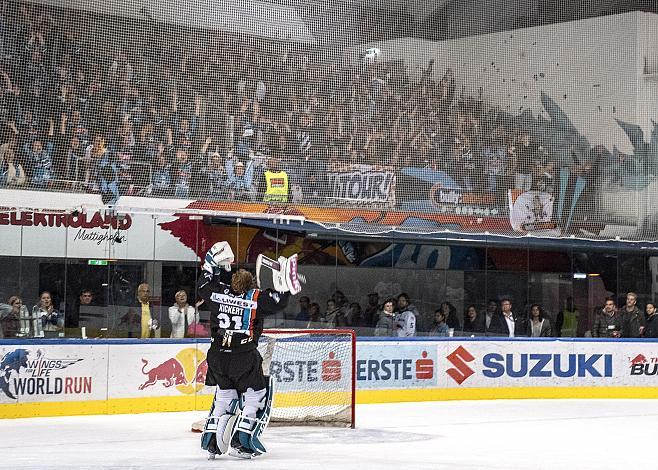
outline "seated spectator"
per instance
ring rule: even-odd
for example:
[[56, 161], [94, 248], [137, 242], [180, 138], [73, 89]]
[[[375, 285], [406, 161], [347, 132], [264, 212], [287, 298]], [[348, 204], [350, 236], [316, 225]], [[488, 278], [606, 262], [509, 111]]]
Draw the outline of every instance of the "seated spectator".
[[40, 295], [39, 303], [33, 307], [33, 317], [40, 319], [40, 331], [37, 332], [40, 336], [48, 338], [58, 337], [60, 332], [63, 334], [64, 326], [64, 316], [54, 308], [50, 291], [43, 291]]
[[374, 336], [398, 336], [395, 319], [395, 299], [391, 298], [385, 301], [379, 314], [379, 318], [375, 328]]
[[615, 303], [614, 297], [606, 297], [603, 309], [596, 313], [596, 315], [591, 333], [592, 337], [613, 338], [618, 338], [621, 336], [621, 332], [623, 325], [623, 321]]
[[446, 318], [443, 310], [438, 308], [435, 312], [435, 315], [432, 327], [428, 332], [428, 336], [432, 336], [449, 337], [449, 330], [448, 326], [445, 322]]
[[416, 318], [418, 318], [418, 311], [415, 306], [409, 303], [409, 296], [405, 293], [401, 293], [397, 299], [397, 311], [395, 317], [397, 332], [397, 336], [402, 337], [407, 337], [416, 336]]
[[190, 326], [199, 322], [199, 317], [195, 308], [187, 303], [187, 293], [183, 290], [179, 290], [175, 295], [175, 304], [168, 309], [169, 317], [172, 327], [171, 338], [183, 338], [186, 336]]
[[552, 328], [549, 319], [545, 318], [543, 310], [539, 304], [532, 304], [530, 310], [530, 320], [528, 324], [529, 328], [527, 334], [530, 337], [548, 337], [552, 336]]
[[119, 328], [121, 329], [125, 328], [128, 338], [160, 338], [161, 334], [160, 312], [159, 308], [151, 303], [150, 296], [151, 292], [149, 283], [143, 283], [138, 286], [136, 294], [136, 301], [120, 319]]
[[469, 305], [466, 310], [464, 316], [464, 322], [463, 331], [466, 333], [485, 333], [485, 323], [483, 315], [479, 314], [475, 306], [476, 305]]
[[646, 305], [646, 316], [647, 314], [646, 324], [645, 328], [643, 332], [643, 336], [647, 338], [658, 338], [658, 310], [654, 302], [648, 302]]

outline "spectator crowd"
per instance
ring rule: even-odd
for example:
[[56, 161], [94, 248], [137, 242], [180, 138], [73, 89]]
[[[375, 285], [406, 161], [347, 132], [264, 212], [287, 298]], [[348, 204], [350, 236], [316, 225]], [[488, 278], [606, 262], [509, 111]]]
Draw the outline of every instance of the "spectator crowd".
[[[359, 336], [402, 337], [427, 336], [452, 337], [486, 336], [497, 337], [566, 337], [587, 336], [597, 338], [658, 338], [658, 310], [655, 303], [649, 300], [642, 310], [637, 304], [637, 293], [628, 292], [620, 307], [613, 297], [606, 297], [603, 307], [596, 307], [592, 319], [580, 314], [571, 297], [567, 298], [561, 311], [550, 314], [535, 302], [527, 308], [517, 310], [510, 299], [492, 299], [482, 308], [469, 304], [461, 316], [451, 302], [443, 302], [432, 312], [422, 312], [412, 301], [407, 293], [383, 299], [375, 292], [368, 294], [365, 308], [358, 302], [350, 302], [342, 291], [338, 290], [322, 306], [305, 295], [300, 296], [298, 310], [285, 315], [285, 327], [308, 329], [354, 329]], [[165, 337], [177, 338], [209, 336], [208, 323], [201, 313], [203, 300], [190, 306], [186, 290], [178, 290], [170, 307], [165, 308], [151, 300], [151, 286], [142, 282], [137, 288], [134, 303], [123, 308], [117, 323], [110, 328], [109, 336], [147, 339]], [[55, 308], [51, 292], [43, 291], [32, 308], [28, 309], [20, 296], [11, 296], [6, 303], [0, 303], [0, 338], [47, 338], [79, 335], [84, 316], [99, 317], [92, 290], [83, 289], [77, 301], [60, 312]], [[91, 328], [89, 334], [99, 334]]]
[[[107, 204], [124, 195], [323, 204], [332, 193], [327, 177], [328, 168], [345, 168], [355, 164], [399, 169], [410, 167], [444, 172], [462, 191], [479, 194], [481, 203], [506, 205], [507, 189], [555, 191], [559, 178], [591, 178], [585, 192], [595, 187], [605, 149], [597, 149], [591, 157], [567, 162], [572, 171], [564, 173], [565, 164], [509, 114], [487, 104], [482, 95], [467, 96], [450, 67], [440, 72], [432, 59], [417, 77], [409, 72], [402, 60], [349, 61], [343, 56], [328, 58], [325, 50], [224, 32], [174, 28], [151, 21], [130, 20], [26, 3], [4, 1], [0, 21], [0, 186], [99, 193]], [[396, 191], [413, 195], [414, 188], [399, 184]]]

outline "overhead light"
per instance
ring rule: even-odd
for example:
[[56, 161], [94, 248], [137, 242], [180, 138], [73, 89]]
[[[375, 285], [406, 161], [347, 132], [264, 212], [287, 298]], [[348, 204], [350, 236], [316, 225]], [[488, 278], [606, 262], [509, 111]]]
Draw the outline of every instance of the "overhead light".
[[585, 273], [574, 273], [573, 276], [574, 279], [585, 279], [587, 278], [587, 274]]
[[591, 277], [598, 277], [602, 275], [599, 273], [589, 273], [588, 276]]

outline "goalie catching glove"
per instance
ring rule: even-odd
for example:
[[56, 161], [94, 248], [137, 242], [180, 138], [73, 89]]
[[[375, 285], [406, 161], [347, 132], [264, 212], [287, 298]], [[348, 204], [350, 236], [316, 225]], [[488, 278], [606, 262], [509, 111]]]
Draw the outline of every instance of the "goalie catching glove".
[[202, 270], [213, 275], [217, 274], [217, 269], [222, 268], [228, 272], [232, 269], [230, 265], [234, 262], [234, 254], [229, 244], [225, 240], [214, 244], [206, 254]]

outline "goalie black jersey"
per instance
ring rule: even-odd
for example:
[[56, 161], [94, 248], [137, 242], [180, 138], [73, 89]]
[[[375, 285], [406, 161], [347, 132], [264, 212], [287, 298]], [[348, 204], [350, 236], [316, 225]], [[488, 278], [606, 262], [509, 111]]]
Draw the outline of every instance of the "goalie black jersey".
[[263, 329], [264, 317], [276, 313], [286, 307], [290, 293], [281, 293], [268, 289], [264, 290], [252, 289], [244, 293], [237, 293], [231, 289], [230, 283], [231, 273], [223, 271], [219, 274], [211, 277], [204, 273], [199, 280], [199, 295], [205, 302], [210, 311], [211, 341], [223, 351], [247, 351], [256, 348]]

